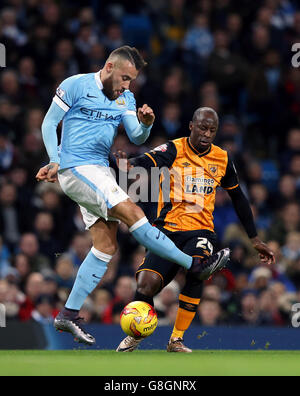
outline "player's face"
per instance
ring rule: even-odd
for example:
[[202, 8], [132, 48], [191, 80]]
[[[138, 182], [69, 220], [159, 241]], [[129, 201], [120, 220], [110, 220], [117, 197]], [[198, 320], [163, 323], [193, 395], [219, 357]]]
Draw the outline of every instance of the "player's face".
[[213, 142], [216, 136], [217, 131], [218, 127], [218, 121], [215, 116], [211, 113], [203, 113], [193, 121], [190, 122], [190, 128], [191, 132], [190, 139], [192, 145], [200, 152], [208, 150], [210, 146]]
[[131, 62], [127, 61], [121, 61], [117, 63], [111, 63], [107, 65], [107, 77], [103, 83], [103, 93], [111, 100], [116, 100], [125, 90], [129, 89], [130, 82], [138, 77], [138, 72], [135, 67]]

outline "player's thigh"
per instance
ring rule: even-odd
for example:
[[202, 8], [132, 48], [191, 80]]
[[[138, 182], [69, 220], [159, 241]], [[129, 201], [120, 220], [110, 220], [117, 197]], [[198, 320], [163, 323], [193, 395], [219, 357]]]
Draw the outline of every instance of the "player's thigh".
[[148, 288], [146, 284], [145, 279], [141, 274], [144, 272], [155, 274], [155, 277], [151, 278], [156, 279], [156, 283], [155, 287], [159, 285], [159, 288], [155, 288], [155, 292], [153, 295], [157, 294], [167, 285], [174, 279], [178, 272], [181, 267], [150, 252], [148, 252], [144, 260], [138, 269], [136, 274], [138, 285], [138, 287], [144, 285], [144, 288]]
[[93, 244], [94, 248], [106, 254], [111, 255], [115, 255], [117, 248], [117, 232], [119, 223], [114, 221], [106, 221], [103, 219], [99, 219], [96, 223], [90, 227], [90, 231], [92, 236]]
[[207, 230], [202, 230], [204, 231], [188, 232], [188, 237], [185, 242], [182, 250], [187, 254], [192, 256], [205, 257], [209, 256], [213, 254], [217, 244], [217, 239], [216, 234]]
[[109, 168], [93, 165], [85, 165], [68, 169], [60, 172], [58, 177], [62, 189], [69, 197], [80, 205], [84, 216], [84, 220], [88, 228], [92, 226], [98, 218], [102, 218], [107, 221], [114, 220], [114, 218], [110, 218], [109, 210], [130, 197], [119, 187]]

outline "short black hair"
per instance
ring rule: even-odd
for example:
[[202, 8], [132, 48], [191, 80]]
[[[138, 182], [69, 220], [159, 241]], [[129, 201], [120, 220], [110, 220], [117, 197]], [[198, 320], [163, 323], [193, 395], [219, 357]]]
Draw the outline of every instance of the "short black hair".
[[194, 122], [199, 118], [201, 114], [205, 112], [213, 114], [216, 119], [218, 122], [219, 124], [219, 118], [217, 113], [214, 109], [207, 107], [200, 107], [202, 108], [198, 108], [194, 113], [192, 120]]
[[118, 56], [129, 61], [134, 65], [137, 70], [139, 70], [146, 66], [147, 64], [138, 50], [134, 47], [127, 46], [123, 46], [119, 48], [118, 48], [111, 53], [110, 57], [114, 56]]

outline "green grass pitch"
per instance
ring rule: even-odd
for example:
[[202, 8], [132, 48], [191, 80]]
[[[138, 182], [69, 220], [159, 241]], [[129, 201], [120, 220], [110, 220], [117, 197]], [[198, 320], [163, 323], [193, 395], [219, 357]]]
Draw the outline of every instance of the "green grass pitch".
[[164, 351], [139, 351], [132, 353], [117, 353], [113, 351], [96, 351], [74, 350], [72, 351], [0, 351], [0, 376], [13, 376], [17, 375], [26, 376], [52, 375], [67, 376], [91, 375], [97, 376], [209, 376], [245, 375], [250, 376], [265, 375], [272, 376], [289, 375], [300, 376], [300, 351], [201, 351], [196, 351], [191, 354], [169, 354]]

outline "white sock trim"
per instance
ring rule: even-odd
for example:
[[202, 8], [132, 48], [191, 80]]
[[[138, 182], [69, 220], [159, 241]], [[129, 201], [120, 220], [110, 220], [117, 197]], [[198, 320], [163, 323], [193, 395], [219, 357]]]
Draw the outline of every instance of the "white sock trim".
[[93, 247], [92, 246], [91, 251], [94, 255], [97, 258], [102, 261], [109, 263], [111, 260], [113, 256], [106, 254], [98, 250]]
[[139, 228], [143, 226], [144, 224], [148, 223], [148, 221], [147, 217], [144, 217], [138, 221], [133, 225], [132, 226], [129, 230], [130, 233], [131, 231], [131, 233], [135, 231]]

